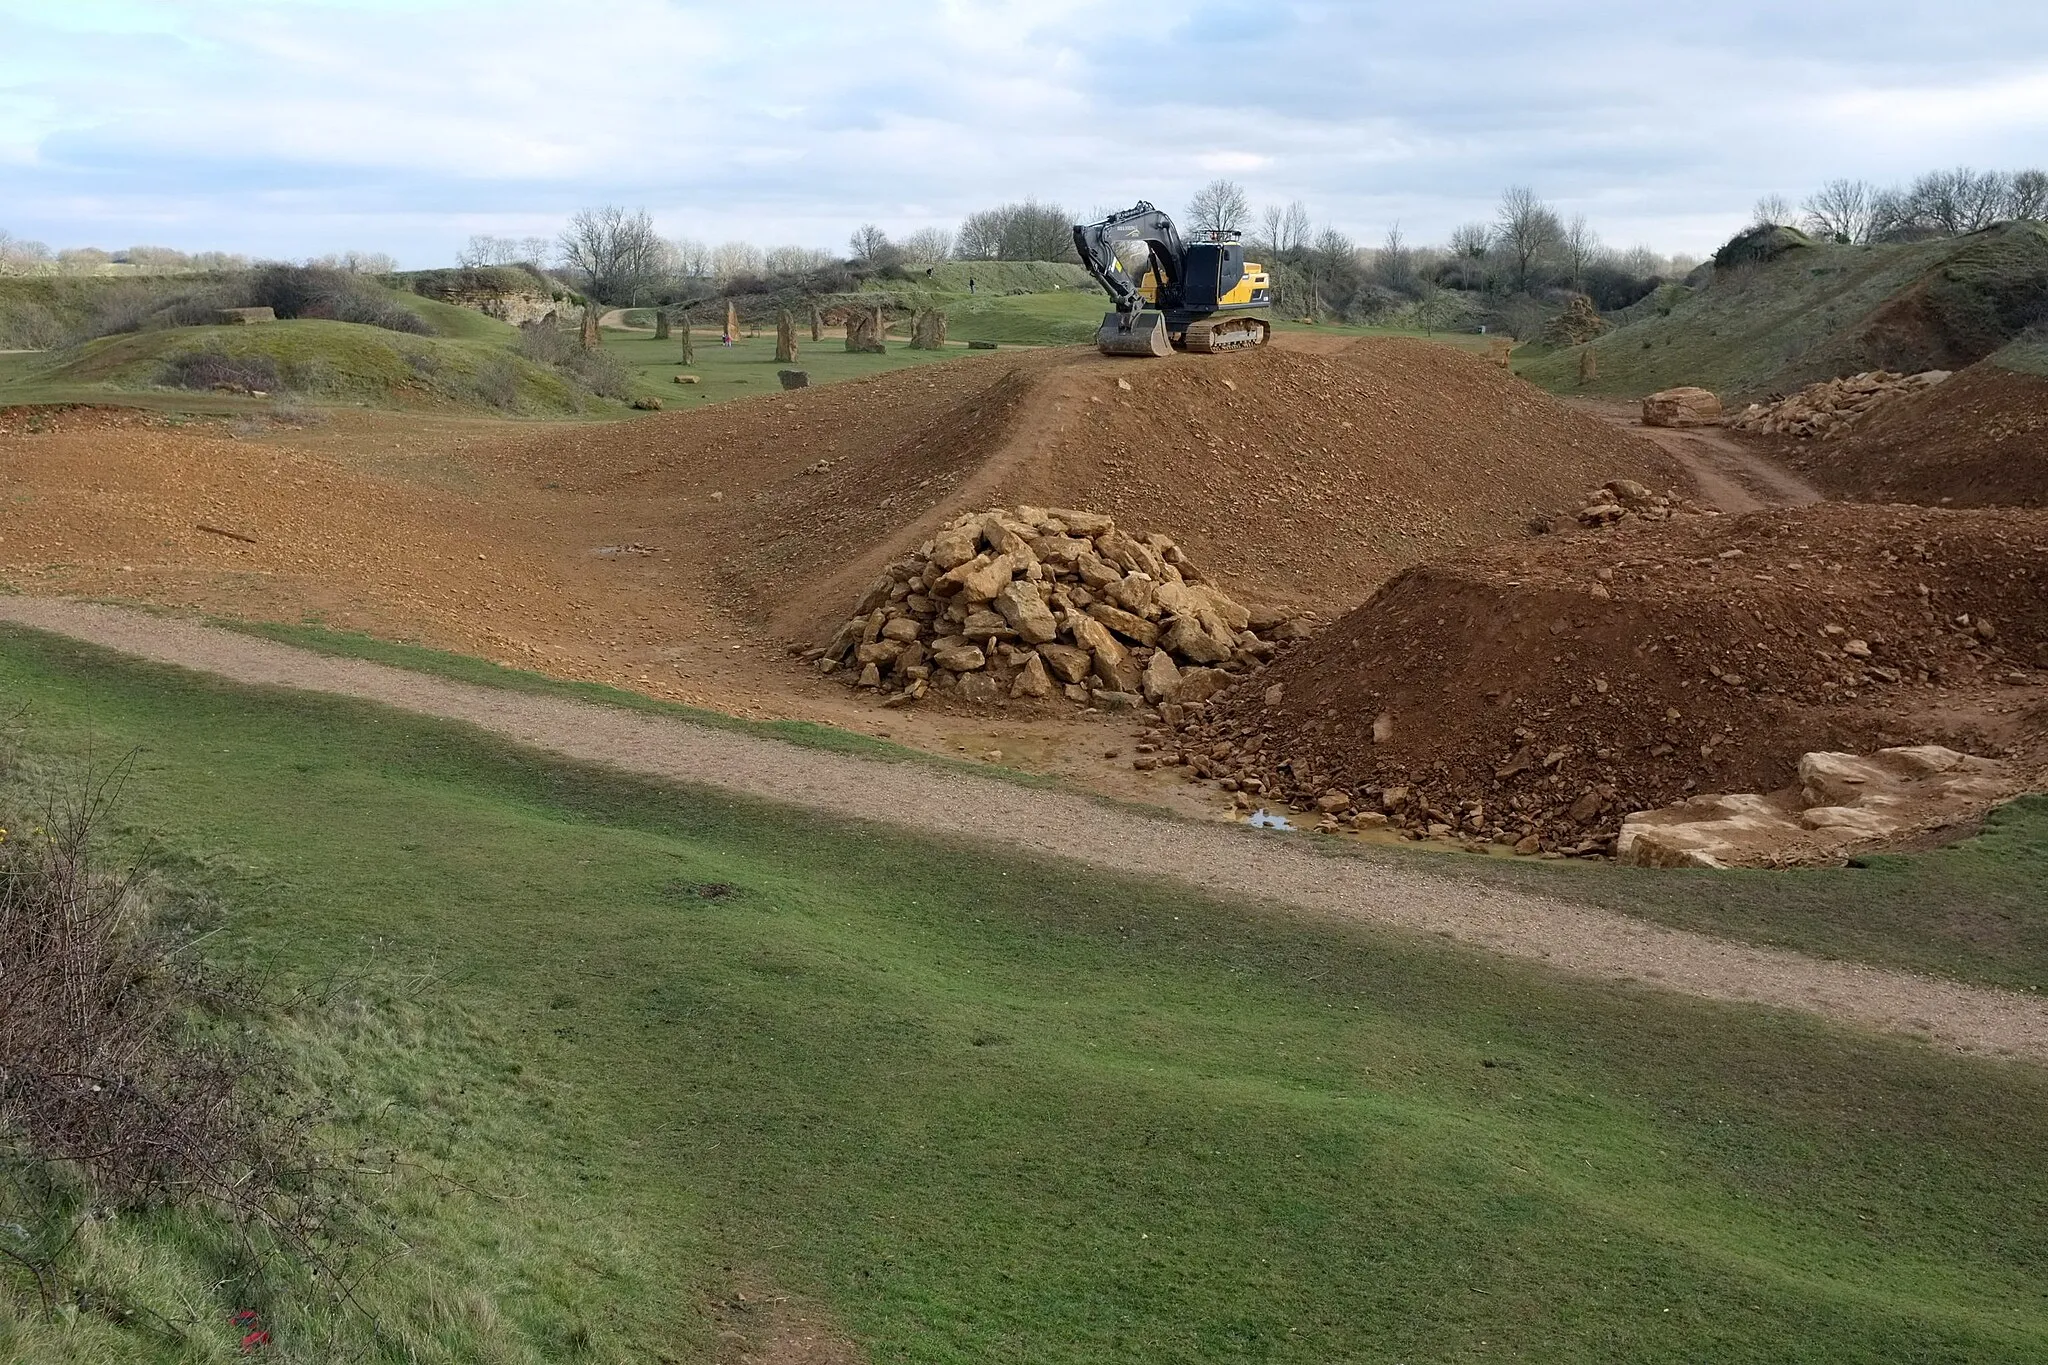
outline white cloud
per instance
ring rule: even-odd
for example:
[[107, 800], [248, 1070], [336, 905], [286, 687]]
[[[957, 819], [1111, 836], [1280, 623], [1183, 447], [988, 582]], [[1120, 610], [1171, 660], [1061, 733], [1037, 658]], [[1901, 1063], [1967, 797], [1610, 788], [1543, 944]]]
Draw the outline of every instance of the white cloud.
[[1084, 209], [1146, 197], [1172, 206], [1218, 173], [1243, 178], [1256, 201], [1303, 198], [1317, 218], [1369, 239], [1396, 217], [1416, 239], [1483, 215], [1503, 184], [1526, 181], [1618, 239], [1700, 251], [1736, 224], [1760, 191], [1799, 192], [1838, 173], [1898, 179], [1940, 162], [1998, 164], [2039, 149], [2048, 95], [2047, 16], [2015, 2], [1969, 25], [1934, 23], [1902, 0], [1868, 0], [1852, 26], [1826, 2], [1791, 11], [1759, 0], [1729, 0], [1713, 30], [1627, 0], [1582, 0], [1568, 18], [1524, 0], [1473, 0], [1450, 33], [1443, 12], [1379, 0], [1164, 0], [1132, 12], [1084, 0], [796, 0], [369, 3], [359, 0], [0, 1], [0, 207], [11, 229], [56, 241], [116, 243], [174, 228], [187, 244], [302, 255], [347, 244], [393, 248], [415, 264], [445, 258], [470, 231], [543, 231], [583, 202], [646, 203], [671, 233], [837, 244], [864, 219], [901, 231], [1027, 194]]

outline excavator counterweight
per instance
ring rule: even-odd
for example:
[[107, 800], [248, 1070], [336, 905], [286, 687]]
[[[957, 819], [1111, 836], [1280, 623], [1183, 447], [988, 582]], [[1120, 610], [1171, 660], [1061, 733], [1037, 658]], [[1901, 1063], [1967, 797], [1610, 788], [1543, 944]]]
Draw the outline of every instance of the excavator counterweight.
[[[1263, 266], [1246, 261], [1244, 249], [1233, 232], [1206, 233], [1188, 244], [1167, 215], [1145, 201], [1099, 222], [1074, 226], [1074, 238], [1081, 261], [1110, 295], [1115, 307], [1098, 331], [1097, 346], [1105, 355], [1166, 356], [1175, 348], [1205, 354], [1263, 345], [1270, 336], [1270, 322], [1251, 313], [1271, 307], [1271, 278]], [[1133, 280], [1117, 248], [1125, 244], [1143, 244], [1148, 262], [1138, 278]]]

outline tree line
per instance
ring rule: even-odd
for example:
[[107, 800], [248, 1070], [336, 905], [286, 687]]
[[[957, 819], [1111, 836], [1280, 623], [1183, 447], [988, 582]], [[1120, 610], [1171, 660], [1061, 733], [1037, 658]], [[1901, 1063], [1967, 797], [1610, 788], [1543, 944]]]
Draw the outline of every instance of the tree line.
[[1754, 225], [1798, 226], [1816, 236], [1844, 244], [1865, 244], [1967, 234], [2006, 221], [2038, 220], [2048, 216], [2048, 173], [2036, 168], [2005, 172], [1962, 167], [1927, 172], [1906, 185], [1884, 187], [1862, 179], [1834, 179], [1807, 197], [1796, 215], [1781, 195], [1766, 196], [1755, 206]]

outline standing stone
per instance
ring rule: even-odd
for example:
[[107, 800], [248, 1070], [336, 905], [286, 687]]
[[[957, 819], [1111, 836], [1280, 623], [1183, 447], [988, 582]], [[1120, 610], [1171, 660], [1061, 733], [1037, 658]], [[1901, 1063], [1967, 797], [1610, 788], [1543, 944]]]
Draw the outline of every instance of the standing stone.
[[811, 339], [814, 344], [823, 340], [824, 322], [821, 310], [813, 303], [809, 309], [809, 315]]
[[1584, 386], [1598, 379], [1598, 367], [1597, 354], [1590, 344], [1581, 349], [1579, 367], [1579, 384]]
[[876, 316], [863, 309], [852, 309], [847, 313], [846, 332], [846, 351], [858, 353], [882, 353], [885, 348], [876, 331]]
[[784, 364], [794, 364], [798, 358], [798, 346], [795, 322], [791, 313], [785, 309], [778, 314], [775, 361]]
[[694, 357], [690, 314], [686, 311], [680, 315], [679, 335], [681, 354], [681, 363], [686, 366], [694, 363]]
[[942, 310], [927, 307], [916, 315], [910, 349], [939, 350], [945, 347], [947, 332], [947, 318]]
[[654, 339], [658, 341], [665, 341], [671, 338], [671, 329], [670, 314], [666, 308], [656, 310], [655, 321]]
[[597, 349], [601, 346], [600, 317], [599, 306], [594, 300], [586, 304], [581, 323], [580, 341], [583, 348], [587, 350]]
[[725, 326], [725, 336], [736, 341], [740, 333], [739, 320], [735, 304], [729, 300], [727, 304]]

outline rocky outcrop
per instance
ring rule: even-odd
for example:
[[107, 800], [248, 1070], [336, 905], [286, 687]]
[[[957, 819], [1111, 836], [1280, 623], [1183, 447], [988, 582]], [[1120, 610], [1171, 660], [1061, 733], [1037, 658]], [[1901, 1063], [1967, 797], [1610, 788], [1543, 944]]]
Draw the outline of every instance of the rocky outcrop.
[[1019, 507], [964, 514], [876, 580], [830, 643], [809, 655], [822, 671], [888, 694], [890, 704], [904, 705], [937, 693], [976, 703], [1052, 699], [1104, 706], [1168, 705], [1207, 699], [1312, 630], [1312, 621], [1294, 613], [1244, 607], [1211, 581], [1169, 536], [1126, 532], [1110, 516], [1076, 509]]
[[1636, 866], [1722, 868], [1836, 860], [1860, 848], [1875, 847], [1917, 831], [1951, 825], [1982, 812], [1989, 804], [2017, 793], [2018, 786], [2001, 763], [1932, 745], [1883, 749], [1870, 756], [1825, 752], [1807, 753], [1799, 763], [1799, 785], [1766, 795], [1751, 793], [1701, 796], [1664, 809], [1630, 814], [1623, 822], [1614, 848], [1617, 862]]
[[1707, 389], [1695, 387], [1679, 387], [1653, 394], [1642, 401], [1642, 420], [1645, 427], [1686, 428], [1720, 425], [1725, 417], [1720, 399]]
[[1900, 375], [1882, 371], [1869, 372], [1812, 385], [1790, 397], [1768, 403], [1752, 404], [1728, 422], [1731, 428], [1764, 435], [1779, 435], [1807, 439], [1829, 439], [1839, 435], [1877, 410], [1925, 391], [1951, 377], [1948, 371], [1934, 370], [1912, 375]]
[[1564, 311], [1547, 324], [1543, 333], [1544, 343], [1559, 347], [1570, 347], [1583, 345], [1596, 339], [1610, 329], [1610, 324], [1601, 316], [1595, 303], [1589, 296], [1578, 294], [1572, 296]]

